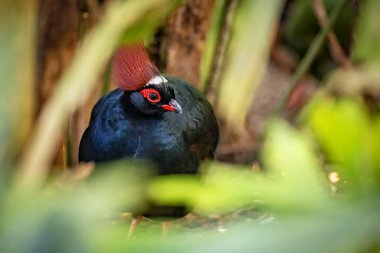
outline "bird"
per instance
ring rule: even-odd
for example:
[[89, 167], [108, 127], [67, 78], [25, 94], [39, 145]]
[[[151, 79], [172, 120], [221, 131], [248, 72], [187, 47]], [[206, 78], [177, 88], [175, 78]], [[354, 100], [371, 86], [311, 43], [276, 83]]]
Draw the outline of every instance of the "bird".
[[[117, 88], [102, 97], [95, 105], [91, 113], [89, 124], [81, 139], [79, 149], [79, 162], [92, 162], [96, 164], [123, 159], [137, 159], [146, 160], [153, 163], [157, 169], [157, 176], [177, 174], [198, 174], [201, 163], [205, 160], [213, 159], [219, 138], [219, 130], [217, 120], [212, 107], [203, 94], [186, 81], [177, 78], [162, 74], [151, 60], [143, 42], [138, 42], [133, 44], [121, 46], [115, 51], [112, 59], [111, 78]], [[188, 210], [184, 207], [163, 206], [150, 204], [148, 209], [142, 215], [149, 218], [160, 217], [178, 218], [187, 214]]]

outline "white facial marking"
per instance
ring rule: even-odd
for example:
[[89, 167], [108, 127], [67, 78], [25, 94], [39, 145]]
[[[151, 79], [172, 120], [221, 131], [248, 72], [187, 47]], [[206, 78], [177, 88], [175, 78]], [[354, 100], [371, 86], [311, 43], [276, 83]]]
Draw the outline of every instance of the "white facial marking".
[[151, 78], [147, 84], [148, 85], [157, 85], [168, 82], [162, 75], [156, 75], [158, 76], [154, 76], [152, 79]]

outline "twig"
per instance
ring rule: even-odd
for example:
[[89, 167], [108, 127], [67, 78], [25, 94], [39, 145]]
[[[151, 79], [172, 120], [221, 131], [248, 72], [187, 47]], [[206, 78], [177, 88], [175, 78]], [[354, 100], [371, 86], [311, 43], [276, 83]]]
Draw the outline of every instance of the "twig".
[[[330, 30], [327, 35], [329, 43], [329, 47], [331, 54], [331, 55], [337, 63], [339, 63], [342, 67], [347, 68], [352, 67], [352, 65], [350, 61], [346, 55], [337, 38], [335, 34], [332, 30]], [[321, 27], [322, 28], [323, 28], [327, 25], [328, 21], [328, 19], [323, 1], [324, 0], [311, 0], [311, 5], [312, 7], [318, 22]]]
[[343, 6], [346, 1], [344, 0], [340, 0], [336, 5], [332, 12], [331, 17], [323, 28], [314, 39], [305, 56], [300, 63], [290, 81], [289, 86], [285, 93], [281, 99], [274, 113], [277, 114], [281, 114], [290, 95], [298, 82], [307, 72], [310, 68], [311, 65], [315, 59], [323, 45], [327, 36], [327, 35], [339, 14]]

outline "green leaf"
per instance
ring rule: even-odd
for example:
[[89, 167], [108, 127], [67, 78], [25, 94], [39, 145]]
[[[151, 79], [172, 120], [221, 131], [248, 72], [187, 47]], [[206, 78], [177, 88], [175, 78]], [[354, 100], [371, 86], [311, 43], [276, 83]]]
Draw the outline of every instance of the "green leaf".
[[36, 23], [37, 1], [7, 0], [0, 2], [0, 98], [0, 176], [0, 180], [5, 179], [4, 171], [7, 164], [15, 162], [15, 158], [20, 154], [20, 146], [24, 143], [32, 125], [34, 110], [34, 78], [36, 59], [36, 42]]
[[207, 174], [203, 180], [189, 176], [173, 176], [161, 177], [155, 180], [150, 187], [148, 193], [149, 197], [160, 204], [186, 204], [190, 207], [195, 206], [199, 212], [208, 213], [221, 213], [252, 204], [268, 207], [276, 210], [298, 212], [308, 211], [321, 208], [329, 205], [327, 180], [323, 178], [323, 174], [315, 155], [312, 146], [304, 136], [280, 121], [274, 121], [268, 131], [268, 136], [263, 153], [264, 164], [269, 173], [253, 173], [249, 168], [217, 163], [212, 163]]
[[[115, 221], [121, 220], [121, 212], [138, 212], [142, 206], [144, 200], [142, 187], [145, 185], [143, 168], [134, 163], [126, 162], [119, 162], [111, 164], [103, 165], [107, 168], [99, 168], [100, 172], [94, 174], [85, 183], [65, 181], [61, 184], [54, 183], [46, 185], [43, 190], [32, 190], [22, 187], [10, 189], [5, 195], [0, 210], [0, 252], [29, 252], [33, 253], [48, 252], [104, 252], [104, 245], [108, 246], [108, 250], [124, 245], [128, 226], [126, 222], [115, 225]], [[106, 236], [101, 240], [100, 235]], [[112, 242], [113, 246], [108, 245]]]
[[370, 144], [371, 148], [371, 157], [372, 159], [375, 172], [374, 172], [376, 177], [377, 183], [377, 184], [380, 188], [380, 156], [378, 155], [380, 148], [380, 115], [376, 115], [378, 116], [374, 118], [371, 125], [371, 129], [369, 139]]
[[227, 122], [232, 127], [239, 127], [243, 126], [248, 111], [255, 95], [255, 91], [263, 76], [269, 55], [269, 51], [270, 41], [283, 1], [279, 0], [270, 1], [252, 0], [244, 0], [239, 4], [235, 20], [232, 29], [232, 36], [227, 51], [224, 63], [218, 97], [218, 104], [217, 108], [219, 113]]
[[220, 253], [229, 252], [259, 252], [276, 253], [281, 252], [304, 253], [318, 253], [322, 252], [326, 253], [347, 252], [366, 252], [365, 249], [374, 245], [378, 245], [380, 220], [378, 212], [378, 202], [373, 204], [364, 202], [360, 202], [350, 205], [338, 205], [333, 208], [327, 208], [320, 212], [314, 213], [310, 215], [293, 217], [282, 221], [270, 224], [259, 224], [255, 225], [244, 223], [226, 230], [223, 234], [209, 231], [200, 235], [186, 234], [181, 237], [168, 237], [168, 241], [161, 238], [146, 238], [128, 243], [125, 251], [132, 252], [179, 252], [183, 253], [198, 252]]
[[216, 1], [210, 26], [205, 44], [204, 52], [202, 58], [200, 72], [202, 89], [204, 89], [206, 84], [209, 80], [213, 65], [215, 62], [215, 57], [217, 49], [218, 44], [220, 43], [223, 24], [223, 22], [226, 18], [226, 9], [228, 5], [227, 0], [220, 0]]
[[262, 194], [272, 201], [273, 205], [297, 207], [301, 209], [306, 207], [317, 208], [327, 203], [327, 182], [323, 174], [312, 145], [309, 139], [305, 136], [293, 129], [285, 123], [281, 121], [275, 120], [269, 126], [266, 140], [263, 152], [263, 160], [265, 168], [269, 170], [270, 176], [275, 182], [275, 186], [271, 188], [267, 187], [262, 190]]
[[369, 141], [371, 138], [371, 127], [368, 116], [364, 108], [358, 103], [352, 99], [344, 98], [335, 99], [331, 97], [325, 96], [317, 99], [308, 111], [307, 122], [330, 161], [337, 165], [342, 178], [341, 184], [348, 184], [346, 188], [353, 190], [359, 190], [363, 178], [372, 178], [373, 174], [372, 168], [372, 160], [370, 156], [371, 148]]
[[362, 1], [359, 16], [357, 22], [355, 41], [355, 45], [353, 50], [352, 57], [356, 62], [362, 62], [370, 64], [375, 64], [378, 68], [380, 64], [380, 20], [378, 16], [380, 12], [380, 2], [376, 0], [366, 0]]

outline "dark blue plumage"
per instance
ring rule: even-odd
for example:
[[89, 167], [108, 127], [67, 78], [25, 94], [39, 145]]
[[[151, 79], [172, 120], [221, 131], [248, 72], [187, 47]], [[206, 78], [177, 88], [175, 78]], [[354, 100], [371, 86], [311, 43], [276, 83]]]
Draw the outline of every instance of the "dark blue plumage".
[[160, 174], [171, 174], [196, 173], [202, 160], [212, 157], [218, 141], [218, 126], [210, 105], [199, 92], [188, 84], [178, 79], [167, 77], [168, 82], [164, 84], [175, 90], [173, 96], [182, 108], [182, 114], [166, 111], [150, 114], [141, 113], [130, 101], [136, 92], [132, 92], [116, 89], [99, 100], [92, 112], [90, 123], [82, 138], [79, 151], [79, 160], [84, 162], [93, 161], [97, 163], [126, 158], [146, 159], [154, 162], [157, 166]]
[[[122, 47], [117, 50], [113, 58], [112, 74], [114, 82], [120, 87], [99, 99], [92, 112], [90, 122], [82, 137], [79, 149], [79, 161], [100, 163], [110, 161], [133, 158], [147, 160], [155, 164], [159, 175], [176, 174], [193, 174], [197, 173], [202, 160], [212, 158], [218, 142], [218, 127], [215, 116], [209, 103], [200, 92], [185, 82], [175, 78], [162, 76], [151, 61], [142, 43]], [[187, 213], [184, 207], [175, 207], [150, 205], [148, 210], [143, 213], [148, 216], [162, 216], [178, 217]]]

